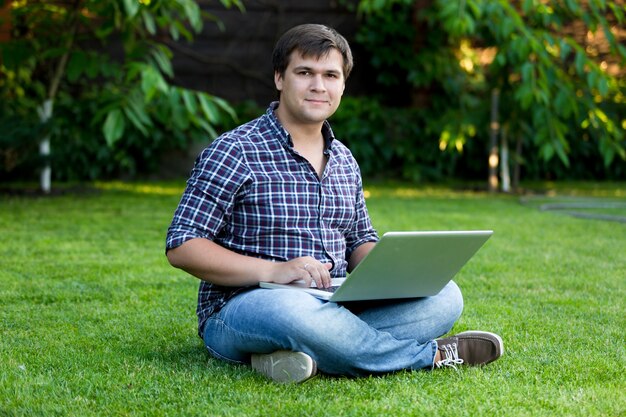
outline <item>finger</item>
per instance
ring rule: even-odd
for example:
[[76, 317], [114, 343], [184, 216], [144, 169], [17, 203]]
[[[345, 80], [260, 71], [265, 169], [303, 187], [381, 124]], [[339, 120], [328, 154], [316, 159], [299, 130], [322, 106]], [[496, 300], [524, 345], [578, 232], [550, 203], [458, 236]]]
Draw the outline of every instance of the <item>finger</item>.
[[330, 270], [332, 267], [332, 263], [327, 263], [321, 264], [320, 262], [320, 266], [318, 270], [320, 274], [320, 277], [322, 281], [323, 288], [328, 288], [332, 286], [332, 279], [330, 274]]
[[311, 259], [310, 262], [305, 262], [302, 268], [308, 276], [305, 282], [307, 282], [310, 287], [314, 281], [315, 282], [315, 286], [319, 288], [324, 288], [324, 283], [321, 275], [319, 269], [321, 265], [317, 260]]
[[301, 268], [301, 275], [307, 287], [310, 287], [312, 282], [314, 281], [314, 278], [311, 270], [312, 268], [310, 263], [305, 263]]
[[320, 288], [326, 288], [330, 287], [332, 282], [329, 270], [332, 268], [332, 263], [325, 263], [323, 264], [315, 259], [313, 258], [307, 257], [302, 259], [302, 263], [301, 268], [309, 274], [310, 278], [305, 280], [308, 284], [315, 282], [315, 285]]
[[325, 288], [323, 279], [318, 268], [317, 267], [313, 268], [310, 267], [308, 270], [310, 274], [312, 281], [314, 281], [316, 285], [316, 287], [321, 288]]
[[330, 269], [329, 265], [332, 266], [332, 264], [325, 264], [319, 263], [316, 267], [315, 271], [312, 275], [317, 284], [321, 288], [328, 288], [332, 285], [332, 281], [331, 276], [329, 270]]
[[328, 272], [321, 263], [315, 267], [317, 268], [310, 272], [314, 280], [319, 288], [328, 288], [330, 284], [330, 276]]

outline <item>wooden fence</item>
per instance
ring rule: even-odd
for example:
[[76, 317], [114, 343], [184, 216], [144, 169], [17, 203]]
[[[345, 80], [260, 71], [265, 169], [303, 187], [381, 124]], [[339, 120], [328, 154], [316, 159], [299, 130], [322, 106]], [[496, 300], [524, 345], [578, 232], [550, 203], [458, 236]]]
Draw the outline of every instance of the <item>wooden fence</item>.
[[271, 55], [275, 42], [288, 29], [298, 24], [307, 23], [320, 23], [333, 27], [348, 39], [354, 50], [356, 66], [347, 88], [347, 93], [354, 92], [362, 84], [359, 80], [363, 73], [359, 68], [359, 51], [353, 39], [358, 25], [356, 14], [347, 9], [344, 1], [288, 0], [253, 0], [244, 2], [246, 8], [243, 13], [236, 8], [225, 9], [216, 1], [199, 1], [201, 8], [218, 18], [224, 28], [208, 21], [203, 31], [191, 45], [183, 41], [169, 44], [175, 52], [174, 65], [177, 84], [190, 88], [206, 91], [234, 102], [252, 100], [261, 105], [267, 104], [276, 97], [271, 60]]

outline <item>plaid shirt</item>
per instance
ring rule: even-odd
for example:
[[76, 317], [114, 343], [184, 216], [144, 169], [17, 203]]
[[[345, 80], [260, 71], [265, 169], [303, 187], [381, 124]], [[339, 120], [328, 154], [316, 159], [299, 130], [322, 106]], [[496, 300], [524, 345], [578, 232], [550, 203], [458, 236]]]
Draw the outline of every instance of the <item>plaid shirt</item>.
[[[360, 171], [356, 162], [349, 150], [334, 138], [329, 124], [324, 122], [323, 133], [326, 144], [324, 152], [328, 160], [321, 180], [309, 162], [296, 152], [289, 136], [273, 113], [279, 103], [272, 103], [266, 114], [218, 137], [198, 158], [167, 234], [166, 249], [174, 248], [193, 238], [207, 238], [237, 253], [278, 262], [287, 261], [297, 257], [310, 256], [322, 262], [332, 262], [331, 277], [345, 277], [347, 268], [347, 261], [355, 248], [366, 242], [379, 240], [371, 223], [364, 200]], [[247, 288], [218, 286], [202, 280], [199, 289], [197, 313], [200, 333], [206, 319], [221, 308], [233, 296]]]

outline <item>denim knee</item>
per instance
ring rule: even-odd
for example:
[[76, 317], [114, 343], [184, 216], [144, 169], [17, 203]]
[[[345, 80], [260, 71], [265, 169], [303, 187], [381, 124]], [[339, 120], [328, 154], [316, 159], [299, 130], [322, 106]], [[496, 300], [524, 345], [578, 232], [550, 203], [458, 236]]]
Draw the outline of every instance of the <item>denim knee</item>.
[[440, 306], [441, 321], [449, 324], [448, 332], [460, 317], [464, 307], [464, 302], [462, 293], [459, 287], [454, 281], [450, 281], [437, 297], [441, 297]]

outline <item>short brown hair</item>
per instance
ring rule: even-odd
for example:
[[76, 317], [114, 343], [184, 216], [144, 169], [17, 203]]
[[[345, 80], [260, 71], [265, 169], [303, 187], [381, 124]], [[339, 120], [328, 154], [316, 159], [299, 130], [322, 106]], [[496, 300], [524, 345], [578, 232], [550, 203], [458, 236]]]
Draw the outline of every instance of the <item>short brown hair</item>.
[[282, 76], [285, 72], [289, 64], [289, 60], [293, 51], [298, 50], [304, 58], [312, 56], [318, 58], [328, 54], [333, 47], [340, 52], [343, 58], [343, 74], [345, 79], [347, 79], [353, 67], [353, 57], [347, 40], [335, 30], [324, 25], [318, 24], [304, 24], [292, 28], [282, 35], [276, 44], [273, 52], [272, 59], [274, 71]]

